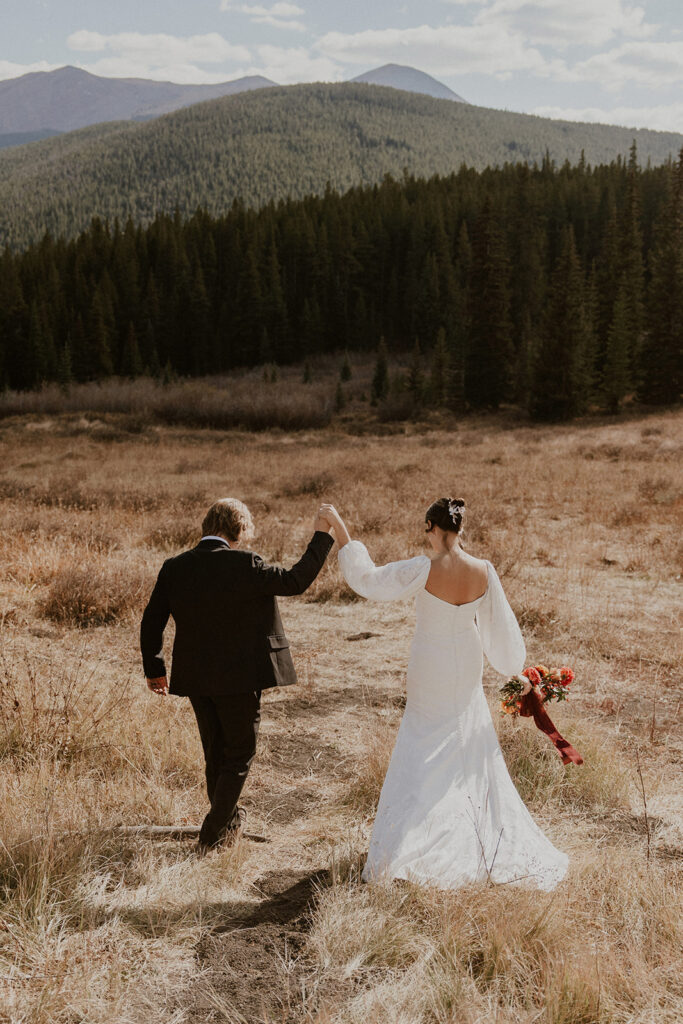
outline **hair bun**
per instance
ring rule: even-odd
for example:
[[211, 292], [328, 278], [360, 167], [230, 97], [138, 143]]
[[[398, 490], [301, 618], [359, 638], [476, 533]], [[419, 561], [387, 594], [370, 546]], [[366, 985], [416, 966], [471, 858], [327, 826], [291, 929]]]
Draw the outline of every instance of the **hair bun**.
[[430, 529], [433, 524], [445, 531], [450, 531], [459, 534], [462, 529], [465, 511], [465, 503], [464, 499], [443, 497], [438, 499], [429, 506], [425, 518]]

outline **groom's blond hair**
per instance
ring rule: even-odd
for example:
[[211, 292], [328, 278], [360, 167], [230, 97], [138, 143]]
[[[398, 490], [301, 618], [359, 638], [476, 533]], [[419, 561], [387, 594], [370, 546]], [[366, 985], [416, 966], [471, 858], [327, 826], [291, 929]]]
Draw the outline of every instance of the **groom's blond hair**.
[[212, 504], [204, 518], [202, 525], [202, 532], [203, 536], [212, 535], [221, 535], [234, 542], [241, 538], [248, 541], [254, 536], [254, 527], [251, 514], [247, 506], [237, 498], [226, 497], [218, 500]]

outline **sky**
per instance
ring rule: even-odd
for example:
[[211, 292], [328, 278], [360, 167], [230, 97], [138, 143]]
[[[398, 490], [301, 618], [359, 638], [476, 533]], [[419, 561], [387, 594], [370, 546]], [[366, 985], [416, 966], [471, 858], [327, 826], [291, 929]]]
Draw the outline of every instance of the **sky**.
[[225, 0], [0, 0], [0, 79], [13, 78], [30, 71], [48, 71], [68, 63], [102, 76], [151, 78], [186, 83], [214, 83], [259, 73], [281, 84], [317, 81], [342, 81], [385, 63], [409, 64], [433, 75], [467, 100], [478, 105], [572, 120], [592, 121], [683, 132], [683, 0], [449, 0], [266, 0], [262, 3]]

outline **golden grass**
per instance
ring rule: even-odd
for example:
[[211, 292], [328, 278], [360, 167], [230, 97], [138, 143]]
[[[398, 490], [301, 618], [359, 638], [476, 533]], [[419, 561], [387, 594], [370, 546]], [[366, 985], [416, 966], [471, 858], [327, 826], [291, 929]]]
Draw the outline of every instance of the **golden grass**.
[[[253, 434], [161, 426], [131, 410], [65, 413], [37, 404], [29, 417], [0, 422], [0, 1020], [9, 1024], [221, 1020], [438, 1024], [522, 1021], [549, 1024], [673, 1024], [683, 1016], [680, 976], [680, 793], [677, 784], [680, 634], [674, 613], [680, 580], [681, 418], [673, 413], [536, 430], [491, 418], [474, 418], [447, 432], [436, 421], [373, 436], [360, 396], [328, 431]], [[253, 829], [269, 834], [268, 847], [246, 843], [201, 861], [192, 857], [190, 843], [158, 842], [118, 834], [118, 824], [200, 822], [205, 805], [200, 744], [187, 701], [156, 699], [144, 689], [137, 649], [138, 616], [163, 558], [196, 541], [202, 514], [213, 498], [233, 493], [248, 502], [257, 522], [256, 550], [288, 563], [304, 548], [319, 499], [336, 502], [379, 562], [421, 551], [423, 510], [434, 496], [455, 491], [468, 500], [467, 545], [495, 563], [525, 630], [530, 661], [570, 662], [578, 673], [572, 702], [557, 711], [556, 723], [587, 759], [583, 768], [563, 768], [549, 743], [527, 721], [502, 719], [495, 709], [498, 678], [487, 669], [485, 683], [511, 774], [538, 821], [571, 857], [570, 877], [554, 894], [477, 886], [449, 894], [405, 885], [368, 887], [359, 883], [369, 828], [401, 713], [401, 689], [412, 625], [410, 607], [352, 601], [333, 558], [304, 599], [281, 605], [304, 685], [266, 697], [261, 747], [245, 795]], [[255, 988], [265, 994], [258, 1012], [235, 1000], [229, 948], [243, 934], [251, 937]], [[277, 932], [278, 895], [304, 873], [316, 878], [317, 896]], [[647, 806], [632, 758], [638, 746]], [[348, 642], [366, 630], [376, 636]]]

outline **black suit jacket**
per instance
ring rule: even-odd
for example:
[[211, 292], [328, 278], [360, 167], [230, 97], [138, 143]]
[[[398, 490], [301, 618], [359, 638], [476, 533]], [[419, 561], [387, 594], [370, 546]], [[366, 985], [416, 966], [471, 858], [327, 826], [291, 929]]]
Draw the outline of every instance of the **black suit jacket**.
[[176, 628], [169, 692], [180, 695], [229, 695], [296, 683], [296, 675], [275, 596], [302, 594], [318, 575], [334, 541], [326, 532], [316, 532], [301, 559], [289, 570], [273, 567], [251, 552], [231, 549], [226, 541], [206, 539], [194, 548], [164, 562], [141, 622], [140, 641], [145, 676], [156, 679], [167, 674], [162, 652], [164, 629], [171, 614]]

